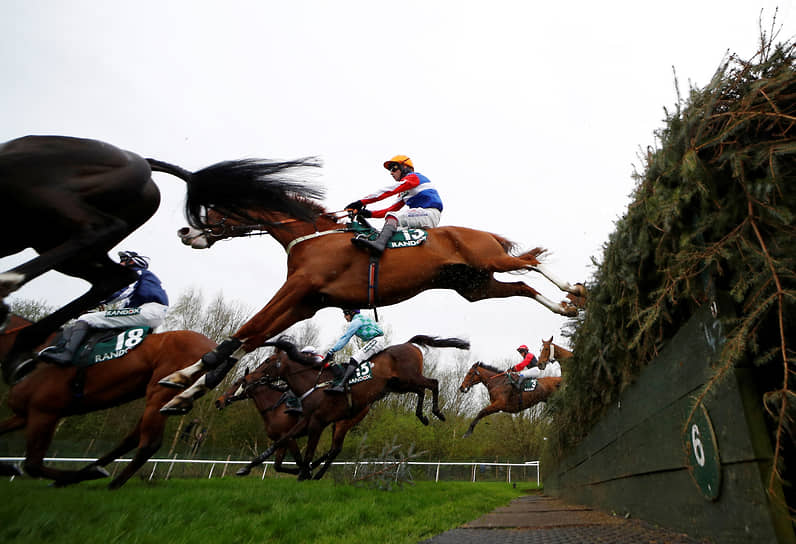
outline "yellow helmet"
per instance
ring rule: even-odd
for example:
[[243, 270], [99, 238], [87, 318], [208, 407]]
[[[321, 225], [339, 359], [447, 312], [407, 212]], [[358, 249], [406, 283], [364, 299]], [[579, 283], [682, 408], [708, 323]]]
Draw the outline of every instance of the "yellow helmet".
[[411, 160], [408, 156], [402, 155], [397, 155], [386, 161], [383, 164], [385, 169], [389, 169], [389, 165], [392, 163], [402, 164], [414, 168]]

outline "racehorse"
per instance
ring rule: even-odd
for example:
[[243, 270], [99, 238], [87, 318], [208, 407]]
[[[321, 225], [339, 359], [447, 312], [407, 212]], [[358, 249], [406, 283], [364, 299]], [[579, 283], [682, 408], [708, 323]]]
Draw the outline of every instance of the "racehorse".
[[[216, 400], [216, 407], [221, 410], [233, 402], [248, 399], [253, 401], [263, 420], [267, 436], [272, 440], [277, 440], [295, 426], [300, 416], [294, 413], [286, 413], [286, 405], [280, 401], [287, 387], [279, 387], [268, 377], [265, 368], [266, 362], [251, 372], [247, 372], [233, 383], [231, 387]], [[320, 471], [313, 476], [314, 479], [321, 479], [339, 453], [342, 447], [347, 432], [362, 420], [371, 408], [367, 406], [353, 418], [333, 423], [333, 431], [332, 446], [327, 453], [311, 463], [310, 470], [314, 469], [323, 462], [324, 464]], [[285, 446], [275, 452], [274, 470], [299, 475], [300, 469], [283, 468], [282, 463], [286, 451], [290, 451], [297, 464], [301, 464], [301, 452], [295, 439], [290, 439]], [[264, 462], [257, 457], [235, 473], [240, 476], [248, 475], [254, 467], [258, 466]]]
[[550, 361], [559, 361], [573, 357], [573, 353], [570, 351], [552, 342], [553, 338], [552, 335], [549, 340], [542, 340], [542, 348], [539, 359], [539, 367], [542, 368]]
[[[100, 141], [59, 136], [28, 136], [0, 144], [0, 230], [11, 235], [0, 236], [0, 258], [33, 247], [38, 256], [0, 275], [0, 324], [9, 310], [2, 301], [6, 296], [47, 271], [54, 270], [88, 281], [92, 286], [88, 291], [19, 334], [14, 352], [36, 345], [65, 322], [93, 307], [113, 293], [136, 280], [135, 272], [111, 260], [106, 253], [150, 218], [159, 207], [160, 193], [151, 176], [152, 172], [164, 172], [183, 179], [187, 185], [186, 214], [189, 224], [200, 226], [195, 220], [205, 205], [228, 211], [247, 208], [263, 200], [272, 201], [286, 212], [310, 219], [305, 208], [293, 205], [285, 195], [274, 195], [274, 191], [291, 191], [291, 182], [284, 179], [284, 172], [295, 167], [318, 166], [309, 159], [281, 162], [248, 159], [222, 162], [192, 173], [178, 166], [153, 159], [147, 159]], [[4, 380], [13, 383], [16, 357], [11, 356], [3, 367]], [[300, 188], [303, 194], [321, 196], [321, 191], [303, 184]], [[280, 179], [278, 184], [267, 183], [273, 179]]]
[[[137, 347], [122, 357], [97, 364], [84, 369], [85, 374], [80, 375], [77, 366], [66, 367], [42, 363], [9, 390], [8, 404], [14, 415], [0, 423], [0, 435], [24, 428], [26, 436], [26, 456], [23, 467], [29, 475], [54, 480], [56, 487], [109, 476], [108, 472], [102, 468], [123, 454], [137, 447], [134, 457], [109, 485], [111, 489], [119, 488], [161, 447], [166, 417], [159, 412], [160, 407], [175, 394], [174, 390], [158, 386], [159, 379], [216, 346], [214, 342], [199, 333], [188, 331], [171, 331], [146, 336]], [[44, 466], [45, 453], [50, 445], [58, 422], [64, 417], [92, 412], [120, 405], [142, 397], [147, 398], [143, 413], [135, 427], [107, 454], [79, 470], [64, 470]], [[0, 359], [7, 354], [18, 331], [30, 322], [12, 314], [7, 332], [0, 334]], [[0, 468], [0, 473], [11, 473], [15, 470], [11, 464]], [[73, 386], [78, 379], [82, 385], [77, 392]]]
[[469, 301], [516, 296], [530, 297], [557, 314], [572, 316], [577, 314], [577, 307], [566, 301], [557, 304], [522, 282], [501, 282], [494, 278], [494, 273], [537, 271], [553, 282], [573, 300], [582, 300], [586, 293], [584, 285], [573, 285], [556, 279], [540, 261], [544, 249], [538, 248], [514, 256], [515, 244], [498, 235], [462, 227], [439, 227], [428, 230], [427, 240], [420, 246], [386, 250], [378, 264], [378, 275], [371, 273], [368, 254], [352, 245], [348, 224], [339, 222], [338, 213], [329, 213], [317, 203], [301, 197], [287, 196], [295, 202], [307, 206], [309, 215], [315, 213], [317, 220], [309, 221], [277, 211], [250, 211], [248, 217], [255, 216], [258, 221], [206, 209], [203, 228], [183, 228], [178, 233], [185, 243], [197, 248], [210, 248], [216, 240], [267, 232], [284, 247], [287, 253], [287, 279], [270, 301], [234, 334], [201, 360], [164, 380], [163, 385], [182, 388], [198, 373], [209, 368], [217, 370], [202, 377], [191, 388], [174, 398], [163, 410], [169, 414], [181, 414], [190, 411], [194, 400], [219, 383], [236, 359], [258, 347], [266, 340], [326, 307], [360, 308], [394, 304], [410, 298], [428, 289], [452, 289]]
[[519, 391], [505, 372], [481, 362], [476, 362], [470, 368], [459, 388], [462, 393], [467, 393], [473, 385], [480, 383], [484, 384], [488, 391], [491, 403], [479, 412], [463, 436], [466, 437], [471, 435], [477, 422], [487, 416], [497, 412], [517, 413], [545, 400], [560, 387], [561, 377], [552, 377], [538, 378], [536, 388], [532, 391]]
[[391, 345], [371, 358], [369, 366], [371, 377], [357, 382], [357, 376], [352, 378], [349, 392], [344, 395], [327, 395], [323, 389], [332, 384], [333, 374], [298, 351], [292, 343], [282, 339], [264, 344], [276, 347], [277, 351], [262, 364], [263, 370], [272, 377], [284, 379], [295, 394], [303, 398], [304, 415], [293, 428], [256, 459], [262, 462], [293, 438], [306, 432], [308, 437], [301, 466], [300, 480], [309, 477], [309, 467], [323, 429], [331, 423], [349, 418], [390, 393], [417, 393], [418, 399], [415, 414], [425, 426], [430, 422], [422, 412], [425, 389], [430, 389], [432, 393], [432, 412], [440, 421], [446, 419], [438, 406], [438, 380], [423, 376], [423, 353], [420, 347], [454, 347], [460, 349], [469, 349], [469, 342], [455, 338], [442, 339], [424, 335], [416, 335], [404, 344]]

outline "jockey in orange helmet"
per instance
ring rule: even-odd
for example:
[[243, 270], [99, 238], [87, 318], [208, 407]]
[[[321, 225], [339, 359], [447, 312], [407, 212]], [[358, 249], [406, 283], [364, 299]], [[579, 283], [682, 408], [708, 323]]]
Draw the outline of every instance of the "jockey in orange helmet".
[[[372, 241], [362, 238], [352, 238], [352, 243], [367, 250], [376, 255], [380, 255], [398, 226], [421, 228], [433, 228], [438, 225], [443, 207], [442, 200], [430, 180], [425, 176], [414, 171], [413, 163], [409, 157], [404, 155], [397, 155], [383, 163], [395, 182], [379, 191], [347, 205], [346, 208], [355, 210], [365, 217], [385, 218], [385, 224], [378, 238]], [[390, 206], [381, 210], [370, 211], [363, 208], [368, 204], [379, 201], [398, 194], [399, 200]]]

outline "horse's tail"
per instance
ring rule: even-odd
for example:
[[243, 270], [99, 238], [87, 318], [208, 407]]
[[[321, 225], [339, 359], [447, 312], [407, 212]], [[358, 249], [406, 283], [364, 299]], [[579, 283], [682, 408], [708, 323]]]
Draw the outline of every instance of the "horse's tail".
[[499, 243], [506, 253], [517, 256], [520, 259], [540, 261], [541, 257], [548, 251], [545, 248], [537, 247], [517, 255], [517, 252], [519, 245], [499, 235], [492, 233], [490, 233], [498, 243]]
[[178, 166], [153, 159], [146, 159], [154, 171], [164, 172], [182, 179], [188, 184], [185, 211], [189, 224], [197, 229], [207, 227], [203, 212], [205, 207], [213, 207], [223, 212], [232, 213], [247, 217], [246, 210], [254, 210], [280, 212], [299, 219], [311, 221], [318, 217], [318, 209], [309, 199], [323, 199], [324, 192], [322, 188], [294, 178], [288, 171], [309, 167], [320, 167], [318, 158], [308, 157], [289, 161], [273, 161], [252, 158], [220, 162], [195, 172], [190, 172]]
[[457, 338], [442, 338], [425, 335], [416, 335], [407, 342], [423, 346], [436, 347], [453, 347], [458, 349], [469, 350], [471, 345], [468, 341]]

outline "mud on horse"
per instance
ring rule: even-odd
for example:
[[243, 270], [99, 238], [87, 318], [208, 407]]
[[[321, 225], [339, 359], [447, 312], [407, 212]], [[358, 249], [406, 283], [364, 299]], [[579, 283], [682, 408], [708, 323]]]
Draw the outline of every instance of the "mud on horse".
[[[253, 401], [263, 421], [268, 438], [274, 441], [279, 439], [295, 426], [299, 419], [297, 414], [286, 412], [286, 404], [280, 401], [287, 387], [283, 381], [283, 387], [277, 386], [267, 373], [268, 360], [251, 372], [247, 372], [216, 400], [216, 407], [221, 410], [233, 402], [248, 399]], [[312, 478], [320, 479], [330, 467], [333, 461], [342, 449], [345, 437], [350, 429], [360, 422], [369, 412], [369, 406], [352, 418], [333, 423], [332, 442], [330, 450], [310, 464], [309, 471], [324, 463], [323, 467]], [[300, 468], [293, 469], [286, 468], [282, 465], [285, 453], [289, 451], [298, 465], [302, 462], [301, 452], [295, 439], [286, 441], [285, 447], [279, 449], [275, 452], [274, 469], [285, 473], [300, 474]], [[240, 476], [248, 475], [254, 467], [261, 465], [266, 459], [256, 457], [235, 473]]]
[[[60, 136], [27, 136], [0, 144], [0, 230], [14, 235], [0, 237], [0, 258], [32, 247], [39, 256], [0, 274], [0, 327], [8, 310], [2, 299], [28, 282], [50, 270], [86, 280], [92, 286], [87, 292], [20, 333], [15, 347], [3, 366], [3, 378], [10, 384], [19, 378], [13, 374], [23, 352], [38, 344], [66, 321], [94, 307], [109, 295], [135, 281], [135, 272], [110, 260], [107, 252], [148, 220], [160, 205], [160, 192], [151, 177], [153, 171], [168, 173], [185, 181], [187, 189], [186, 212], [189, 224], [202, 226], [194, 220], [204, 206], [214, 206], [220, 210], [246, 209], [255, 201], [272, 199], [274, 186], [265, 182], [272, 178], [283, 178], [286, 169], [317, 164], [309, 160], [274, 162], [251, 159], [222, 162], [192, 173], [178, 166], [141, 156], [100, 141]], [[284, 199], [276, 199], [289, 206], [282, 211], [301, 215], [303, 210]], [[301, 190], [319, 196], [319, 192], [302, 184]], [[283, 181], [278, 190], [287, 190], [290, 184]]]
[[[157, 452], [161, 445], [167, 417], [159, 412], [164, 403], [174, 397], [175, 391], [158, 385], [160, 379], [214, 347], [215, 343], [201, 334], [191, 331], [170, 331], [146, 336], [136, 348], [120, 358], [106, 361], [86, 368], [83, 377], [82, 395], [76, 396], [72, 387], [78, 373], [78, 367], [40, 363], [20, 381], [11, 387], [8, 396], [8, 405], [14, 415], [0, 423], [0, 434], [24, 429], [26, 436], [26, 451], [23, 467], [30, 476], [54, 480], [56, 487], [109, 476], [103, 467], [129, 451], [137, 449], [132, 459], [108, 486], [112, 489], [120, 487]], [[64, 470], [47, 467], [43, 462], [58, 422], [65, 417], [111, 408], [142, 397], [147, 398], [142, 414], [135, 426], [112, 451], [79, 470]], [[14, 335], [30, 322], [11, 314], [7, 332], [0, 334], [0, 360], [6, 355], [14, 342]], [[12, 474], [14, 466], [0, 464], [0, 473]]]
[[429, 289], [452, 289], [469, 301], [520, 296], [531, 298], [555, 313], [567, 316], [577, 315], [577, 308], [567, 300], [556, 304], [522, 281], [502, 282], [493, 277], [496, 272], [538, 272], [554, 283], [573, 300], [582, 300], [586, 293], [584, 286], [560, 281], [540, 262], [544, 249], [537, 248], [524, 252], [515, 252], [515, 243], [495, 234], [462, 227], [439, 227], [428, 230], [427, 241], [418, 247], [389, 249], [382, 255], [379, 265], [378, 287], [374, 295], [369, 288], [369, 254], [352, 245], [349, 225], [307, 198], [288, 195], [295, 203], [306, 207], [307, 213], [316, 215], [315, 221], [304, 220], [297, 216], [267, 209], [280, 207], [280, 203], [263, 201], [260, 208], [249, 210], [247, 217], [219, 213], [215, 210], [206, 210], [204, 228], [185, 228], [178, 231], [183, 242], [197, 248], [209, 248], [216, 240], [261, 232], [268, 233], [285, 248], [287, 255], [287, 279], [267, 305], [217, 348], [190, 367], [167, 378], [163, 385], [182, 388], [198, 373], [207, 369], [215, 369], [164, 407], [164, 411], [175, 415], [190, 411], [194, 400], [219, 383], [237, 359], [299, 321], [309, 318], [324, 307], [346, 307], [361, 308], [395, 304]]
[[545, 400], [559, 388], [561, 381], [560, 377], [537, 378], [537, 387], [532, 391], [519, 392], [505, 372], [481, 362], [476, 362], [470, 368], [459, 388], [462, 393], [467, 393], [473, 385], [480, 383], [487, 388], [491, 403], [480, 411], [470, 425], [463, 437], [471, 435], [476, 424], [483, 418], [497, 412], [517, 413]]

